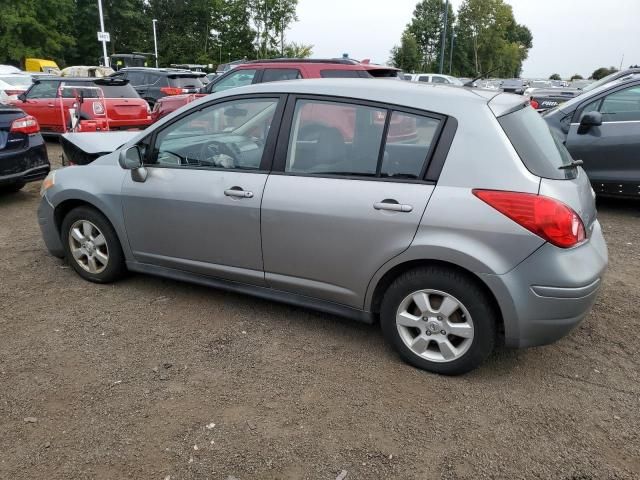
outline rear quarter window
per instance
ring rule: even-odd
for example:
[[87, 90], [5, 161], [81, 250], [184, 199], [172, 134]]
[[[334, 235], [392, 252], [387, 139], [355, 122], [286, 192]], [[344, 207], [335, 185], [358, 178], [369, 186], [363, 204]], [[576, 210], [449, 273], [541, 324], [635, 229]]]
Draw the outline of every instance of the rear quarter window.
[[570, 164], [573, 160], [570, 154], [560, 139], [549, 128], [545, 120], [531, 107], [527, 106], [521, 109], [498, 118], [500, 124], [514, 147], [520, 158], [530, 172], [537, 176], [552, 179], [570, 179], [576, 177], [576, 169], [559, 169], [563, 166]]

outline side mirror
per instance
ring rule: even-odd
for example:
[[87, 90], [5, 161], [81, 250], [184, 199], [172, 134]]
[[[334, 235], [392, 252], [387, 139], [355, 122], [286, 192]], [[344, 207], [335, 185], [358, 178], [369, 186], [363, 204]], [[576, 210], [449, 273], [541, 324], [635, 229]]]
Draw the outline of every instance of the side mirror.
[[17, 96], [18, 100], [19, 100], [24, 103], [27, 101], [26, 93], [22, 93]]
[[128, 148], [120, 152], [119, 161], [120, 166], [124, 169], [129, 170], [135, 170], [141, 168], [143, 164], [142, 160], [142, 156], [139, 148], [137, 145]]
[[593, 127], [597, 126], [601, 126], [603, 122], [601, 113], [596, 111], [592, 111], [584, 114], [581, 119], [578, 129], [577, 133], [581, 135], [586, 133]]

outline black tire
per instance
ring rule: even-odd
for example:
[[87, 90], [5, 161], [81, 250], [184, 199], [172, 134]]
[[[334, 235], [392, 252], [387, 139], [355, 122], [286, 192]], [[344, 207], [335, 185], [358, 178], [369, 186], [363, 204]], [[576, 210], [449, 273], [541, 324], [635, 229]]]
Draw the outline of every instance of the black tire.
[[15, 182], [1, 187], [1, 191], [8, 193], [16, 193], [26, 186], [26, 182], [18, 181], [20, 182]]
[[[385, 338], [406, 362], [418, 368], [444, 375], [458, 375], [469, 372], [483, 363], [493, 350], [496, 341], [498, 314], [491, 300], [474, 279], [454, 269], [438, 266], [432, 266], [414, 269], [399, 276], [386, 291], [382, 302], [380, 315], [381, 325]], [[403, 341], [396, 324], [396, 314], [403, 300], [413, 293], [426, 289], [436, 290], [455, 297], [468, 311], [473, 323], [473, 338], [466, 352], [458, 358], [445, 362], [431, 361], [412, 351]]]
[[[122, 277], [126, 271], [126, 266], [124, 256], [120, 242], [112, 225], [102, 213], [92, 207], [82, 206], [71, 210], [65, 217], [62, 223], [61, 230], [61, 240], [63, 244], [67, 261], [83, 279], [96, 283], [110, 283], [115, 281]], [[106, 246], [108, 253], [108, 260], [101, 271], [96, 273], [92, 273], [84, 269], [74, 257], [71, 251], [71, 247], [69, 238], [71, 234], [71, 228], [76, 222], [84, 220], [90, 222], [102, 233], [106, 242]]]

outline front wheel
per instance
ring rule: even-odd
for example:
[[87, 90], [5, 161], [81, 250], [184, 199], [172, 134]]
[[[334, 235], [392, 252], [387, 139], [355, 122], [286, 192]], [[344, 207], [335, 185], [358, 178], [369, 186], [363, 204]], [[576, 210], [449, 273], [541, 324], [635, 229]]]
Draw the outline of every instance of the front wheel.
[[478, 367], [491, 353], [495, 345], [497, 313], [486, 293], [469, 277], [455, 270], [441, 267], [426, 267], [407, 272], [396, 279], [385, 293], [381, 308], [381, 323], [385, 337], [394, 347], [405, 361], [416, 367], [436, 373], [448, 375], [463, 374]]
[[90, 207], [78, 207], [69, 212], [62, 222], [61, 233], [67, 259], [76, 272], [86, 280], [97, 283], [110, 283], [121, 277], [126, 270], [123, 252], [118, 238], [114, 229], [104, 215]]

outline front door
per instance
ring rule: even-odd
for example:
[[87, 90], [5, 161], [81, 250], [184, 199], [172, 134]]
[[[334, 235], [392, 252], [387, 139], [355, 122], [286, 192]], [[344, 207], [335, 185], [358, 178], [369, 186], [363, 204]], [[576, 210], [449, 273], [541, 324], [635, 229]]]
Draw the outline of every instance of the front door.
[[[640, 183], [640, 84], [616, 91], [600, 98], [583, 107], [571, 127], [567, 140], [567, 146], [573, 157], [584, 161], [584, 168], [587, 172], [596, 192], [638, 195]], [[598, 111], [602, 113], [603, 123], [600, 127], [593, 127], [584, 134], [578, 134], [579, 119], [585, 112]]]
[[145, 148], [147, 178], [144, 182], [134, 181], [133, 176], [126, 175], [122, 189], [125, 223], [131, 248], [137, 261], [226, 279], [264, 285], [260, 229], [260, 206], [269, 169], [276, 128], [269, 128], [279, 121], [281, 99], [271, 97], [229, 99], [191, 112], [160, 130]]
[[57, 97], [59, 81], [42, 81], [33, 85], [28, 91], [26, 95], [26, 102], [18, 102], [17, 106], [21, 108], [27, 113], [35, 117], [38, 121], [42, 130], [46, 132], [61, 131], [62, 125], [62, 114], [60, 108], [59, 100]]
[[[268, 179], [262, 205], [262, 228], [265, 277], [270, 287], [362, 309], [368, 282], [383, 264], [409, 247], [434, 188], [433, 184], [422, 180], [432, 145], [439, 132], [442, 118], [438, 116], [424, 116], [363, 103], [321, 100], [299, 98], [288, 107], [279, 141], [274, 173]], [[285, 132], [284, 125], [292, 125]]]

